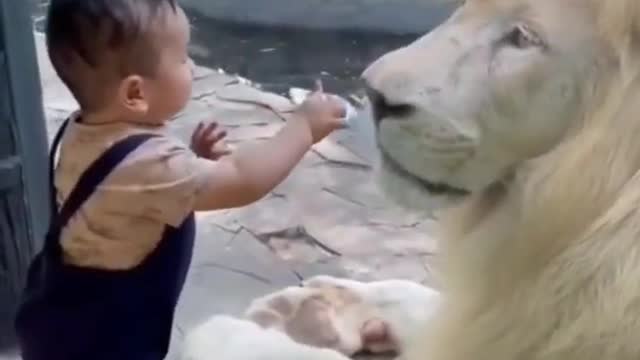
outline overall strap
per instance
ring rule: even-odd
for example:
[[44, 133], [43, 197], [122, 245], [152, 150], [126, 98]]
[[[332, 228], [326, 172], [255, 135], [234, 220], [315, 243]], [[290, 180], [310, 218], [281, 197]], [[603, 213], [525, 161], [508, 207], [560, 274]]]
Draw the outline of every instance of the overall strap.
[[55, 159], [62, 137], [70, 121], [72, 121], [71, 118], [67, 118], [60, 127], [56, 134], [54, 138], [50, 149], [49, 158], [49, 169], [50, 205], [51, 217], [54, 218], [56, 217], [57, 209], [56, 192], [54, 183], [55, 165], [56, 167]]
[[155, 134], [144, 133], [130, 136], [117, 142], [107, 150], [85, 170], [62, 206], [58, 215], [54, 219], [56, 228], [62, 229], [84, 202], [88, 199], [98, 186], [115, 168], [124, 158], [149, 139], [156, 136]]

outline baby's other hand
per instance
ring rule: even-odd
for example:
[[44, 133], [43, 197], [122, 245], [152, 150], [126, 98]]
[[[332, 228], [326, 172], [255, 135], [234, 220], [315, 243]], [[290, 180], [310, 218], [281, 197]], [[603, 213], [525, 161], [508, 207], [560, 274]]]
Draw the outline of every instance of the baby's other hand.
[[224, 141], [224, 139], [227, 135], [226, 131], [222, 130], [216, 122], [212, 122], [205, 126], [204, 123], [200, 122], [191, 137], [191, 148], [194, 153], [200, 157], [206, 158], [212, 160], [216, 160], [231, 153], [231, 151]]
[[322, 84], [318, 81], [316, 91], [309, 96], [300, 106], [296, 111], [296, 114], [306, 121], [309, 126], [314, 144], [318, 142], [335, 130], [344, 127], [344, 118], [346, 110], [343, 103], [335, 96], [323, 93]]

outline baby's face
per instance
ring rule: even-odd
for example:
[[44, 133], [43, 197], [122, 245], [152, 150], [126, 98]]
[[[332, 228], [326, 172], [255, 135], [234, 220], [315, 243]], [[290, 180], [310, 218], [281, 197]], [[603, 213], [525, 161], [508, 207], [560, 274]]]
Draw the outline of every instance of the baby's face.
[[149, 100], [148, 116], [153, 119], [169, 119], [184, 108], [188, 102], [191, 94], [193, 64], [188, 54], [188, 46], [190, 39], [190, 27], [189, 22], [183, 10], [179, 6], [176, 12], [168, 11], [161, 28], [156, 33], [157, 38], [155, 40], [159, 47], [159, 64], [156, 75], [153, 79], [149, 79], [146, 87], [149, 95]]

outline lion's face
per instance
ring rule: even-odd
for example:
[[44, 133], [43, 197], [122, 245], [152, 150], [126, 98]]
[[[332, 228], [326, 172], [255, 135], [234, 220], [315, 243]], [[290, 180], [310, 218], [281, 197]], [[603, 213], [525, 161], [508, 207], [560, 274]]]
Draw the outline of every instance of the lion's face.
[[548, 152], [558, 144], [580, 116], [585, 98], [584, 94], [597, 57], [593, 15], [584, 0], [469, 0], [444, 23], [412, 44], [384, 55], [365, 70], [363, 77], [368, 86], [376, 129], [376, 137], [382, 160], [382, 185], [404, 204], [424, 208], [424, 195], [463, 195], [484, 190], [492, 184], [505, 181], [525, 162]]

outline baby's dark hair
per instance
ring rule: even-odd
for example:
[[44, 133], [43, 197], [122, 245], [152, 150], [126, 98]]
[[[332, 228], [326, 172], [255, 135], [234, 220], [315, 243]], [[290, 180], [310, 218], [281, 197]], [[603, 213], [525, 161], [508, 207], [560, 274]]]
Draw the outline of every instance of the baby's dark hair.
[[55, 70], [84, 110], [99, 106], [101, 95], [94, 92], [101, 79], [93, 77], [100, 67], [108, 67], [115, 75], [124, 77], [134, 72], [144, 75], [151, 75], [157, 62], [157, 47], [161, 44], [155, 44], [148, 39], [156, 20], [168, 10], [177, 11], [176, 0], [51, 0], [48, 12], [46, 32], [48, 51]]

